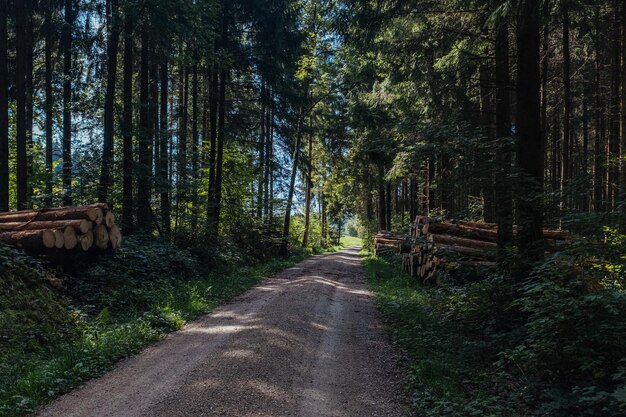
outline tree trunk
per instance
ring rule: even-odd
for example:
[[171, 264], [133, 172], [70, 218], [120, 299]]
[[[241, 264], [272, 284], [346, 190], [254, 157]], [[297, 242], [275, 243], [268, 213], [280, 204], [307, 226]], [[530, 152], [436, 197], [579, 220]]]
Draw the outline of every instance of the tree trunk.
[[215, 177], [215, 198], [212, 235], [215, 239], [218, 235], [221, 206], [221, 200], [223, 173], [223, 157], [226, 133], [225, 128], [226, 98], [226, 84], [227, 72], [225, 68], [222, 68], [220, 72], [219, 117], [218, 115], [218, 134], [216, 160]]
[[618, 201], [617, 186], [619, 178], [620, 134], [620, 91], [621, 77], [620, 73], [621, 65], [621, 34], [620, 13], [619, 6], [620, 2], [616, 0], [614, 4], [613, 29], [613, 44], [611, 86], [611, 109], [610, 111], [611, 119], [609, 143], [609, 176], [608, 180], [610, 209], [614, 210]]
[[25, 83], [26, 100], [25, 104], [27, 155], [27, 205], [31, 204], [33, 192], [33, 182], [36, 177], [34, 174], [34, 161], [33, 154], [34, 150], [33, 131], [33, 118], [34, 112], [33, 105], [34, 89], [33, 80], [34, 48], [33, 19], [34, 17], [33, 0], [24, 0], [26, 4], [26, 26], [25, 39], [26, 59], [25, 70], [26, 68]]
[[540, 120], [540, 82], [539, 25], [540, 17], [538, 3], [530, 0], [524, 0], [521, 5], [522, 9], [519, 16], [517, 40], [518, 44], [517, 63], [518, 72], [517, 85], [517, 163], [521, 176], [521, 187], [518, 198], [518, 242], [522, 251], [531, 257], [538, 256], [542, 253], [535, 243], [542, 239], [542, 233], [543, 211], [541, 206], [543, 186], [544, 150], [541, 133]]
[[626, 156], [626, 68], [626, 0], [622, 0], [622, 40], [621, 44], [622, 48], [622, 66], [621, 79], [622, 83], [621, 102], [621, 146], [619, 188], [620, 226], [620, 233], [626, 233], [626, 163], [623, 161]]
[[384, 167], [381, 162], [378, 167], [379, 168], [378, 177], [379, 186], [378, 187], [378, 231], [388, 230], [386, 211], [385, 185], [384, 182]]
[[[543, 29], [542, 44], [541, 80], [541, 125], [543, 140], [547, 144], [548, 134], [548, 89], [549, 51], [549, 22], [545, 21]], [[556, 154], [554, 146], [551, 150], [551, 157], [550, 178], [552, 188], [552, 192], [556, 190], [555, 183], [556, 185]], [[549, 2], [543, 2], [543, 10], [544, 16], [547, 16], [549, 11]]]
[[496, 206], [495, 215], [498, 226], [498, 244], [502, 249], [513, 242], [513, 208], [510, 176], [511, 166], [511, 150], [508, 143], [511, 136], [511, 118], [509, 60], [509, 41], [508, 22], [500, 22], [496, 29], [495, 53], [496, 81], [496, 136], [501, 144], [496, 156], [497, 181], [495, 183], [495, 200]]
[[[222, 180], [223, 176], [223, 156], [226, 134], [225, 127], [226, 105], [226, 81], [228, 74], [226, 67], [222, 63], [219, 73], [220, 80], [219, 91], [219, 99], [218, 130], [217, 147], [215, 169], [215, 186], [214, 190], [215, 194], [212, 221], [212, 228], [209, 235], [214, 239], [218, 237], [221, 206]], [[222, 4], [223, 9], [222, 13], [221, 46], [224, 50], [227, 50], [228, 44], [228, 8], [229, 4], [228, 0], [224, 0]]]
[[179, 185], [178, 200], [177, 204], [186, 203], [187, 195], [187, 152], [188, 110], [189, 86], [189, 72], [188, 68], [183, 68], [184, 75], [182, 79], [182, 93], [183, 93], [179, 111], [181, 118], [181, 123], [179, 128], [178, 161], [178, 179]]
[[568, 208], [570, 199], [566, 197], [569, 193], [567, 189], [571, 174], [570, 171], [570, 166], [572, 163], [572, 136], [570, 132], [571, 107], [570, 56], [569, 21], [569, 12], [566, 8], [563, 12], [563, 66], [564, 106], [563, 129], [563, 135], [561, 161], [561, 172], [560, 189], [563, 194], [562, 199], [562, 208]]
[[265, 81], [262, 81], [260, 97], [260, 117], [259, 140], [258, 146], [259, 158], [258, 170], [259, 172], [259, 183], [257, 191], [257, 218], [262, 224], [263, 216], [263, 208], [264, 206], [263, 201], [264, 193], [265, 167], [266, 163], [265, 158], [265, 150], [266, 146], [265, 142], [266, 138], [266, 127], [265, 123], [266, 115], [265, 117], [266, 110], [265, 106], [266, 100], [266, 94]]
[[[279, 254], [282, 256], [286, 256], [288, 252], [290, 229], [291, 208], [295, 189], [295, 183], [297, 174], [299, 158], [302, 132], [303, 116], [303, 110], [301, 105], [298, 116], [296, 132], [296, 139], [294, 147], [293, 159], [293, 163], [290, 178], [289, 188], [283, 225], [282, 239]], [[308, 90], [305, 96], [308, 97]]]
[[137, 226], [140, 231], [147, 233], [152, 232], [152, 226], [150, 200], [152, 183], [151, 179], [152, 171], [152, 125], [150, 117], [150, 70], [150, 43], [148, 30], [145, 26], [142, 30], [141, 43], [140, 71], [139, 126], [138, 151], [137, 184]]
[[589, 198], [591, 188], [588, 180], [589, 176], [588, 169], [589, 147], [589, 110], [588, 99], [589, 93], [587, 85], [586, 83], [584, 87], [582, 108], [583, 126], [583, 138], [582, 161], [582, 173], [585, 183], [584, 191], [582, 192], [580, 204], [581, 204], [580, 209], [584, 211], [589, 211]]
[[73, 15], [72, 4], [73, 0], [65, 0], [65, 23], [63, 29], [63, 33], [62, 48], [64, 53], [63, 90], [63, 138], [62, 143], [63, 165], [62, 175], [63, 183], [63, 205], [72, 205], [72, 153], [71, 151], [72, 141], [72, 50]]
[[602, 162], [604, 145], [602, 98], [600, 89], [601, 73], [601, 59], [600, 55], [601, 47], [599, 10], [596, 7], [594, 16], [595, 24], [594, 77], [594, 97], [595, 105], [594, 138], [594, 152], [593, 185], [593, 207], [595, 212], [599, 212], [603, 210], [603, 185], [605, 173]]
[[165, 238], [170, 240], [171, 234], [171, 206], [169, 193], [168, 172], [168, 155], [170, 136], [168, 126], [168, 87], [169, 81], [167, 57], [161, 65], [161, 88], [160, 92], [161, 96], [160, 107], [160, 134], [161, 138], [160, 145], [160, 169], [159, 173], [160, 181], [160, 193], [161, 215], [162, 230]]
[[215, 172], [216, 152], [217, 138], [218, 88], [219, 84], [217, 63], [214, 62], [211, 75], [210, 96], [210, 109], [209, 113], [210, 135], [209, 169], [207, 210], [207, 222], [206, 231], [207, 237], [212, 237], [211, 234], [214, 228], [213, 224], [214, 222], [215, 188]]
[[[271, 231], [273, 219], [273, 142], [273, 116], [271, 104], [267, 112], [266, 119], [266, 154], [265, 177], [265, 215], [267, 232]], [[270, 90], [268, 103], [272, 103], [271, 94]]]
[[392, 230], [392, 207], [391, 200], [392, 202], [391, 189], [391, 181], [385, 181], [385, 205], [386, 225], [388, 230]]
[[99, 193], [98, 198], [100, 202], [106, 202], [108, 197], [108, 190], [111, 183], [110, 167], [113, 159], [113, 147], [114, 143], [113, 139], [114, 125], [114, 107], [117, 72], [117, 57], [119, 38], [118, 7], [118, 0], [110, 0], [110, 6], [109, 38], [107, 48], [107, 81], [105, 97], [104, 110], [103, 152], [101, 169]]
[[25, 37], [26, 27], [26, 3], [18, 0], [15, 4], [15, 22], [16, 28], [15, 45], [16, 53], [15, 58], [16, 114], [16, 130], [17, 158], [16, 162], [17, 200], [18, 209], [27, 209], [27, 138], [26, 115], [26, 41]]
[[[480, 123], [482, 132], [488, 144], [493, 141], [493, 112], [489, 87], [491, 85], [490, 74], [490, 69], [486, 63], [479, 66], [479, 72], [480, 84], [479, 88], [480, 92]], [[494, 218], [494, 173], [492, 169], [485, 169], [480, 182], [481, 194], [483, 198], [483, 217], [486, 222], [493, 222]], [[486, 167], [491, 167], [491, 150], [480, 151], [480, 160], [476, 162]]]
[[197, 228], [198, 218], [198, 194], [197, 181], [199, 177], [199, 168], [198, 164], [199, 158], [199, 149], [198, 145], [199, 141], [198, 118], [198, 70], [197, 63], [194, 63], [192, 70], [192, 152], [192, 191], [191, 189], [192, 194], [191, 198], [192, 206], [191, 229], [192, 234], [194, 234]]
[[122, 123], [123, 145], [123, 186], [122, 209], [122, 228], [125, 234], [132, 234], [134, 223], [133, 215], [134, 211], [133, 198], [133, 100], [133, 49], [134, 45], [133, 30], [134, 24], [132, 18], [133, 10], [127, 6], [124, 27], [125, 36], [124, 41], [124, 46], [123, 69], [124, 73], [123, 90], [123, 114]]
[[8, 33], [7, 29], [8, 7], [7, 0], [0, 0], [0, 212], [4, 212], [9, 210], [9, 151], [8, 128], [8, 79], [7, 56], [7, 41]]
[[53, 196], [53, 123], [53, 100], [52, 79], [53, 73], [52, 52], [54, 40], [53, 41], [54, 29], [52, 19], [52, 0], [48, 0], [46, 11], [44, 27], [45, 35], [45, 101], [44, 105], [45, 119], [45, 165], [46, 169], [45, 178], [45, 195], [44, 204], [48, 207], [52, 206]]
[[311, 199], [313, 182], [312, 181], [312, 155], [313, 135], [309, 132], [308, 145], [308, 161], [307, 165], [306, 186], [305, 211], [305, 221], [303, 237], [302, 246], [306, 247], [308, 244], [310, 229], [310, 219]]

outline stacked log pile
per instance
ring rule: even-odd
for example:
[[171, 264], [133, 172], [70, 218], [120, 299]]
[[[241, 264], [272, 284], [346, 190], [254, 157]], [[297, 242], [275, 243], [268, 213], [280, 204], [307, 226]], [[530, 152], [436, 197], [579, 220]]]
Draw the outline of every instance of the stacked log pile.
[[[464, 221], [454, 222], [422, 216], [418, 216], [411, 226], [409, 235], [395, 234], [388, 232], [382, 232], [377, 235], [375, 241], [375, 254], [393, 253], [402, 254], [402, 267], [410, 276], [415, 277], [423, 281], [436, 280], [441, 267], [452, 260], [464, 268], [481, 268], [495, 266], [497, 255], [497, 224]], [[567, 232], [560, 230], [544, 229], [544, 236], [550, 249], [554, 249], [569, 237]]]
[[407, 253], [411, 251], [411, 246], [408, 234], [397, 234], [387, 231], [381, 231], [375, 236], [374, 243], [374, 250], [376, 255], [383, 255], [395, 253]]
[[40, 209], [0, 213], [0, 241], [23, 249], [29, 252], [41, 254], [59, 251], [87, 251], [93, 248], [103, 250], [110, 248], [117, 249], [122, 244], [122, 234], [115, 222], [115, 216], [109, 209], [107, 204], [100, 203], [91, 205]]

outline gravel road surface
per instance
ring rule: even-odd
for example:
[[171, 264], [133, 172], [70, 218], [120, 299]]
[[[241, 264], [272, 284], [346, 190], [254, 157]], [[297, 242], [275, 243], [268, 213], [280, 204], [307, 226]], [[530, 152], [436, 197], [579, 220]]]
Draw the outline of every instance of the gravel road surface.
[[268, 279], [238, 298], [151, 346], [138, 355], [122, 362], [110, 372], [61, 397], [41, 410], [38, 415], [42, 417], [180, 417], [221, 416], [246, 417], [272, 416], [329, 417], [408, 416], [401, 397], [402, 382], [393, 362], [393, 354], [374, 304], [373, 295], [368, 291], [357, 248], [351, 247], [335, 253], [313, 257]]

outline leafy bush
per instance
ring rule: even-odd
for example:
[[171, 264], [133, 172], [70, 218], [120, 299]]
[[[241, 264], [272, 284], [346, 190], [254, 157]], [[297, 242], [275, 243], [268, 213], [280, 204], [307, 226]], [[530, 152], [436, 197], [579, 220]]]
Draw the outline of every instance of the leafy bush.
[[471, 280], [453, 270], [447, 271], [444, 288], [422, 286], [412, 281], [397, 268], [398, 260], [370, 258], [366, 261], [372, 287], [379, 296], [381, 310], [391, 325], [395, 341], [405, 350], [410, 387], [416, 412], [426, 416], [465, 416], [469, 415], [514, 416], [534, 415], [555, 417], [586, 416], [626, 416], [626, 237], [606, 227], [600, 240], [591, 233], [586, 239], [578, 239], [533, 265], [521, 281], [515, 266], [517, 254], [512, 252], [507, 264], [488, 272], [478, 280]]
[[502, 363], [510, 362], [533, 379], [534, 394], [540, 401], [539, 412], [556, 416], [622, 416], [626, 411], [626, 308], [626, 301], [624, 265], [626, 249], [623, 236], [610, 232], [608, 245], [600, 245], [604, 248], [602, 262], [594, 256], [589, 244], [576, 246], [548, 257], [536, 267], [520, 285], [521, 296], [513, 304], [526, 317], [519, 343], [502, 353]]

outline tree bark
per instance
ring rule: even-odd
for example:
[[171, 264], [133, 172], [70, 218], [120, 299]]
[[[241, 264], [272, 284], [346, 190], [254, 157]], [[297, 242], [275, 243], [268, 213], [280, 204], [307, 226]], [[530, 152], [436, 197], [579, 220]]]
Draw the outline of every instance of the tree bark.
[[611, 209], [615, 209], [619, 198], [617, 186], [619, 179], [620, 135], [620, 92], [621, 76], [620, 72], [621, 66], [621, 35], [620, 12], [620, 0], [614, 1], [613, 20], [613, 49], [612, 58], [610, 112], [611, 117], [611, 121], [609, 133], [609, 176], [608, 180], [609, 192], [608, 197]]
[[265, 177], [265, 218], [267, 232], [271, 231], [273, 220], [273, 139], [273, 127], [272, 96], [270, 90], [269, 95], [269, 108], [266, 117], [266, 132], [267, 136], [266, 141], [266, 154]]
[[151, 179], [152, 173], [152, 125], [150, 115], [150, 45], [150, 41], [148, 29], [145, 25], [142, 29], [141, 40], [140, 72], [139, 125], [138, 152], [137, 183], [137, 226], [139, 231], [149, 234], [152, 230], [152, 224], [150, 202], [152, 183]]
[[8, 85], [7, 50], [7, 44], [8, 32], [7, 28], [8, 8], [7, 0], [0, 0], [0, 212], [4, 212], [9, 210], [9, 150], [8, 127]]
[[384, 179], [384, 167], [382, 163], [379, 163], [378, 170], [379, 168], [378, 176], [378, 180], [379, 184], [378, 189], [378, 231], [388, 230], [386, 210], [385, 186]]
[[181, 123], [179, 128], [178, 159], [178, 185], [179, 189], [178, 198], [178, 205], [181, 201], [186, 202], [187, 190], [187, 148], [188, 114], [189, 81], [189, 72], [188, 68], [181, 69], [184, 73], [182, 80], [182, 92], [183, 94], [179, 110], [181, 118]]
[[134, 228], [133, 179], [133, 102], [133, 56], [134, 40], [133, 35], [134, 23], [132, 17], [133, 10], [129, 7], [126, 10], [124, 26], [124, 46], [123, 69], [124, 74], [123, 91], [123, 115], [122, 122], [123, 144], [123, 186], [122, 209], [122, 228], [125, 234], [132, 234]]
[[622, 17], [621, 21], [622, 25], [622, 37], [621, 41], [622, 53], [622, 64], [621, 79], [622, 83], [621, 102], [621, 144], [620, 167], [619, 188], [620, 226], [621, 233], [626, 233], [626, 163], [624, 159], [626, 156], [626, 71], [625, 67], [626, 63], [626, 0], [622, 0]]
[[25, 38], [27, 13], [26, 2], [18, 1], [15, 4], [15, 23], [16, 27], [15, 46], [16, 53], [15, 58], [16, 114], [16, 137], [17, 153], [16, 157], [17, 205], [19, 209], [27, 209], [27, 175], [28, 171], [27, 164], [27, 140], [26, 113], [26, 40]]
[[[282, 238], [279, 254], [282, 256], [286, 256], [288, 252], [290, 229], [291, 210], [295, 188], [295, 183], [298, 167], [302, 132], [303, 116], [304, 118], [302, 105], [299, 110], [296, 132], [296, 140], [294, 145], [293, 162], [290, 178], [289, 188], [283, 225]], [[308, 97], [308, 90], [304, 96]]]
[[569, 27], [569, 12], [566, 7], [563, 13], [563, 23], [562, 27], [563, 43], [563, 78], [564, 96], [563, 135], [561, 161], [561, 172], [560, 189], [563, 194], [562, 199], [562, 207], [566, 209], [569, 205], [569, 201], [567, 187], [571, 176], [570, 169], [572, 161], [572, 136], [570, 132], [571, 106], [570, 44]]
[[500, 22], [496, 29], [495, 61], [496, 73], [496, 135], [501, 145], [496, 156], [498, 179], [495, 184], [495, 191], [496, 211], [495, 215], [498, 226], [498, 241], [499, 247], [503, 248], [513, 242], [513, 208], [510, 176], [511, 158], [511, 151], [508, 142], [511, 135], [511, 121], [509, 59], [509, 41], [508, 22]]
[[168, 61], [166, 57], [161, 66], [161, 87], [160, 92], [161, 96], [160, 105], [160, 134], [161, 138], [160, 145], [160, 169], [159, 173], [160, 181], [160, 193], [161, 215], [162, 230], [165, 238], [170, 240], [171, 236], [171, 207], [169, 191], [168, 174], [168, 164], [170, 136], [168, 126], [168, 86], [169, 82], [168, 67]]
[[118, 0], [109, 0], [110, 4], [110, 12], [109, 35], [107, 50], [107, 79], [104, 108], [103, 151], [98, 198], [100, 202], [106, 202], [108, 197], [108, 188], [112, 184], [110, 171], [113, 158], [113, 153], [114, 141], [113, 137], [114, 127], [114, 107], [117, 73], [117, 58], [119, 39]]
[[308, 244], [310, 229], [310, 218], [311, 200], [313, 183], [312, 180], [312, 157], [313, 137], [311, 133], [309, 133], [308, 144], [308, 158], [306, 180], [306, 187], [305, 210], [305, 221], [303, 238], [302, 245], [305, 248]]
[[517, 59], [518, 74], [517, 83], [517, 163], [521, 176], [521, 187], [518, 198], [518, 242], [523, 252], [530, 257], [540, 256], [541, 252], [535, 242], [542, 240], [542, 232], [543, 212], [541, 207], [543, 187], [544, 149], [541, 133], [540, 118], [540, 82], [539, 25], [540, 17], [538, 3], [530, 0], [524, 0], [521, 5], [521, 11], [519, 15], [517, 40], [518, 44]]
[[211, 75], [210, 96], [210, 110], [209, 114], [210, 134], [209, 171], [207, 209], [207, 222], [206, 231], [207, 237], [210, 237], [213, 230], [215, 197], [215, 174], [216, 152], [217, 138], [218, 88], [219, 84], [217, 63], [213, 63]]
[[34, 169], [34, 157], [33, 122], [34, 110], [33, 106], [34, 88], [33, 82], [34, 46], [33, 20], [34, 16], [33, 0], [24, 0], [26, 4], [26, 9], [25, 56], [26, 62], [25, 67], [26, 71], [25, 80], [25, 84], [26, 100], [25, 105], [27, 156], [27, 205], [31, 204], [33, 192], [33, 181], [35, 180]]
[[218, 128], [219, 133], [218, 135], [216, 161], [215, 176], [215, 198], [212, 235], [217, 239], [218, 234], [221, 209], [221, 201], [223, 174], [223, 157], [226, 133], [225, 128], [226, 98], [226, 84], [227, 72], [225, 68], [222, 68], [220, 72], [220, 86]]
[[[226, 81], [228, 74], [226, 66], [221, 64], [219, 74], [219, 109], [217, 130], [218, 132], [215, 168], [215, 182], [214, 195], [213, 214], [210, 222], [211, 224], [210, 236], [214, 239], [218, 237], [221, 206], [222, 180], [223, 176], [223, 156], [226, 132], [225, 130], [226, 100]], [[222, 4], [222, 12], [221, 35], [220, 44], [223, 49], [227, 51], [228, 43], [228, 10], [229, 4], [228, 0], [224, 0]]]
[[44, 105], [45, 119], [45, 166], [46, 170], [45, 179], [45, 195], [44, 204], [48, 207], [52, 206], [53, 196], [52, 197], [53, 187], [53, 106], [53, 96], [52, 83], [53, 71], [52, 52], [54, 41], [54, 29], [52, 19], [52, 0], [48, 0], [45, 17], [44, 27], [45, 37], [45, 101]]
[[596, 7], [594, 18], [595, 23], [594, 74], [594, 110], [595, 114], [594, 129], [594, 157], [593, 180], [593, 207], [595, 212], [599, 212], [603, 210], [603, 185], [605, 173], [602, 162], [604, 145], [604, 130], [602, 112], [602, 97], [600, 89], [601, 73], [601, 60], [600, 56], [601, 48], [599, 11]]
[[72, 36], [74, 20], [72, 6], [73, 0], [65, 0], [65, 20], [63, 30], [62, 48], [64, 53], [63, 88], [63, 138], [62, 142], [63, 166], [62, 174], [63, 182], [63, 205], [72, 205], [72, 154], [71, 150], [72, 144]]
[[263, 210], [264, 204], [263, 205], [264, 190], [265, 170], [266, 160], [265, 162], [266, 134], [265, 116], [266, 110], [265, 106], [266, 100], [266, 94], [265, 81], [261, 81], [260, 104], [260, 121], [258, 150], [259, 156], [258, 173], [259, 171], [259, 183], [257, 191], [257, 218], [262, 224], [263, 218]]
[[193, 233], [194, 235], [197, 228], [199, 210], [198, 203], [198, 194], [197, 181], [199, 177], [199, 167], [198, 163], [199, 159], [199, 149], [198, 145], [199, 141], [198, 118], [198, 68], [197, 63], [194, 63], [192, 70], [192, 148], [191, 152], [192, 166], [192, 190], [191, 201], [192, 205], [191, 228], [192, 235]]

